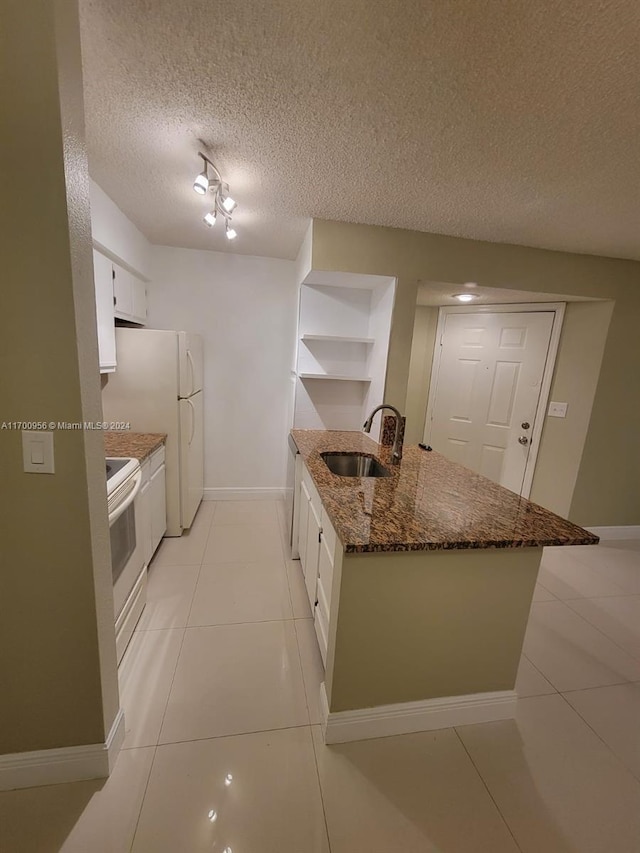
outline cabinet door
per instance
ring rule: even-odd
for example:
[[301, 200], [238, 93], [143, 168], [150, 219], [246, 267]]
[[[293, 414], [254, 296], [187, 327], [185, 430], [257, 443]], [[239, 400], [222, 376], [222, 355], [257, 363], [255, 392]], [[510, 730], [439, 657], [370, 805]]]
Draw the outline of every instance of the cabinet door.
[[136, 523], [139, 524], [139, 529], [142, 540], [142, 548], [144, 564], [148, 566], [153, 553], [151, 526], [151, 496], [150, 483], [148, 480], [142, 485], [139, 496], [136, 500]]
[[314, 610], [316, 599], [316, 592], [319, 569], [320, 543], [321, 523], [312, 502], [309, 501], [307, 532], [306, 557], [305, 583], [312, 611]]
[[96, 300], [96, 312], [100, 373], [113, 372], [116, 368], [116, 354], [113, 291], [112, 264], [107, 257], [94, 250], [93, 255], [95, 292]]
[[146, 286], [145, 282], [135, 277], [131, 277], [132, 295], [132, 316], [134, 320], [144, 325], [147, 319], [147, 303]]
[[300, 503], [298, 519], [298, 543], [301, 566], [304, 574], [306, 577], [308, 519], [311, 505], [309, 493], [305, 483], [301, 481], [300, 488]]
[[152, 554], [156, 550], [166, 530], [166, 504], [165, 481], [165, 465], [163, 464], [152, 476], [150, 484], [151, 531], [151, 536]]
[[132, 282], [133, 276], [125, 269], [114, 263], [113, 266], [113, 289], [115, 300], [115, 316], [124, 319], [131, 319], [133, 312]]

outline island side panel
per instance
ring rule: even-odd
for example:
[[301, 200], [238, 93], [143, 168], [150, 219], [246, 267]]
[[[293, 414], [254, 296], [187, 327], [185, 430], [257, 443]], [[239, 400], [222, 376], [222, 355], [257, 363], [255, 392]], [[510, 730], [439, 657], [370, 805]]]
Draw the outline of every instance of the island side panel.
[[513, 689], [543, 548], [508, 548], [504, 549], [450, 550], [344, 555], [332, 665], [327, 686], [330, 713], [442, 697], [457, 696]]

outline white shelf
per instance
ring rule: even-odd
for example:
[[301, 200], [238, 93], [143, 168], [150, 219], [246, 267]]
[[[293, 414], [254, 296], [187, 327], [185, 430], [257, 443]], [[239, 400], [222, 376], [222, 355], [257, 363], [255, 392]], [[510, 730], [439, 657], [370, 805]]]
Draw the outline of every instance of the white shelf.
[[351, 376], [334, 374], [318, 373], [299, 373], [298, 375], [300, 379], [327, 380], [352, 381], [353, 382], [372, 382], [371, 377], [359, 376]]
[[371, 345], [375, 342], [375, 338], [361, 337], [322, 335], [304, 334], [301, 338], [302, 342], [313, 341], [320, 341], [340, 343], [357, 343]]

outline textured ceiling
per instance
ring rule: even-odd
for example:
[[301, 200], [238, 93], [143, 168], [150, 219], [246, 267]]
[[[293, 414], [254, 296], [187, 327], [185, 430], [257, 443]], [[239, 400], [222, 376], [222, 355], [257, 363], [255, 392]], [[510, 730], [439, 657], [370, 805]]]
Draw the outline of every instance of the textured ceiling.
[[[80, 0], [85, 74], [87, 134], [91, 175], [153, 243], [294, 258], [310, 216], [611, 256], [640, 258], [640, 182], [638, 148], [640, 124], [640, 4], [633, 0], [243, 0]], [[232, 243], [200, 222], [207, 204], [190, 189], [199, 167], [198, 139], [203, 139], [240, 205], [233, 219], [240, 236]]]

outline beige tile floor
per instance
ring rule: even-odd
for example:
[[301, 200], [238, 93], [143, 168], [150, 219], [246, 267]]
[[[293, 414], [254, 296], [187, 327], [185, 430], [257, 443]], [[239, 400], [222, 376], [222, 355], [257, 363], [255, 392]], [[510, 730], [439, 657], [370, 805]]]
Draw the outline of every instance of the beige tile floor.
[[327, 747], [321, 741], [318, 691], [323, 671], [299, 564], [285, 558], [281, 502], [203, 503], [192, 530], [179, 540], [165, 540], [150, 568], [148, 604], [120, 668], [121, 698], [126, 720], [126, 740], [111, 779], [0, 793], [0, 852], [5, 853], [287, 853], [499, 853], [640, 853], [640, 541], [608, 542], [594, 548], [546, 549], [532, 608], [517, 683], [517, 719]]

